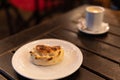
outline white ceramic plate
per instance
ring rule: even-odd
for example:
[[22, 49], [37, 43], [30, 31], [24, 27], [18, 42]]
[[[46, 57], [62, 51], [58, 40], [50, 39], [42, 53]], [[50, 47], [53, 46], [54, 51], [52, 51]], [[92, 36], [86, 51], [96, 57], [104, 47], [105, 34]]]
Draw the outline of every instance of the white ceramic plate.
[[96, 35], [104, 34], [104, 33], [108, 32], [110, 27], [109, 27], [108, 23], [105, 23], [103, 22], [100, 30], [94, 31], [89, 30], [87, 29], [85, 19], [79, 19], [79, 23], [77, 25], [78, 29], [82, 32], [87, 34]]
[[[24, 45], [16, 51], [12, 58], [12, 65], [16, 72], [23, 76], [28, 78], [31, 79], [48, 80], [48, 79], [50, 80], [63, 78], [75, 72], [81, 65], [83, 60], [83, 56], [79, 48], [78, 48], [73, 44], [69, 42], [63, 40], [53, 39], [43, 39], [39, 40], [33, 41], [29, 43]], [[54, 46], [54, 45], [58, 46], [57, 45], [61, 46], [64, 50], [64, 58], [62, 62], [58, 64], [50, 66], [37, 66], [32, 63], [31, 62], [29, 51], [38, 44], [44, 44]]]

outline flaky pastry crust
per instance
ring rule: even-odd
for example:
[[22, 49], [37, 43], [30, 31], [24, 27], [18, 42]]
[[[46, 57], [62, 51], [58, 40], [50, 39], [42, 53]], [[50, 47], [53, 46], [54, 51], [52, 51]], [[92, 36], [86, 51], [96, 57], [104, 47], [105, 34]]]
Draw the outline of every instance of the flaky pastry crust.
[[32, 62], [37, 65], [51, 65], [56, 64], [62, 61], [64, 56], [64, 50], [59, 46], [52, 46], [42, 45], [38, 45], [34, 48], [32, 49], [34, 50], [30, 51], [31, 57]]

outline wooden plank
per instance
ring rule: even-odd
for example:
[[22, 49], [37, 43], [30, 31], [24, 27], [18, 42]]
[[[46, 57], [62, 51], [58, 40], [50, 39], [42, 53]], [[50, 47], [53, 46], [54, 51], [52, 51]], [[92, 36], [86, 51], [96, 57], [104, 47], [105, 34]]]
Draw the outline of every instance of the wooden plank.
[[7, 80], [1, 73], [0, 75], [0, 80]]
[[80, 69], [76, 71], [76, 72], [69, 76], [59, 80], [94, 80], [92, 79], [97, 80], [106, 80], [104, 78], [100, 77], [97, 75], [83, 68], [80, 68]]
[[8, 52], [12, 53], [10, 52], [15, 53], [16, 50], [22, 46], [32, 41], [43, 39], [46, 38], [44, 39], [48, 38], [52, 38], [50, 36], [46, 35], [44, 36], [39, 36], [32, 38], [32, 39], [25, 43], [20, 43], [22, 44], [12, 47], [11, 48], [11, 49], [4, 52], [0, 55], [1, 56], [7, 53]]
[[85, 51], [86, 50], [82, 50], [84, 57], [83, 65], [89, 68], [90, 69], [91, 69], [101, 75], [103, 75], [112, 80], [119, 80], [120, 78], [120, 74], [119, 76], [120, 71], [120, 67], [119, 64], [117, 64], [106, 59], [102, 58], [99, 56], [93, 54], [93, 53]]
[[104, 17], [104, 21], [109, 23], [110, 25], [114, 25], [115, 27], [119, 27], [120, 25], [119, 26], [120, 20], [120, 11], [110, 10], [112, 9], [106, 9]]
[[[103, 34], [104, 35], [92, 36], [92, 35], [85, 35], [80, 33], [79, 29], [77, 27], [75, 24], [71, 23], [62, 26], [64, 26], [63, 29], [69, 30], [70, 31], [78, 34], [79, 33], [79, 36], [85, 37], [84, 36], [87, 36], [88, 38], [95, 38], [97, 40], [101, 41], [102, 42], [115, 46], [115, 47], [120, 48], [120, 36], [108, 33], [108, 34]], [[120, 29], [120, 28], [119, 28]], [[120, 30], [119, 30], [120, 31]]]

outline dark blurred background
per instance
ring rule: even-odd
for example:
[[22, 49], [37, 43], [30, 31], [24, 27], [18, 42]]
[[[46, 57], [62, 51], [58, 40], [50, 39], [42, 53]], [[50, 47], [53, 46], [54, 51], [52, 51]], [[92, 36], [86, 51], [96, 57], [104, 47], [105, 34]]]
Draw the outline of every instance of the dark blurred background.
[[0, 0], [0, 39], [2, 39], [6, 37], [17, 33], [23, 30], [38, 24], [39, 23], [40, 23], [44, 20], [50, 19], [54, 17], [55, 16], [61, 15], [61, 14], [70, 10], [79, 6], [86, 4], [97, 5], [114, 10], [120, 10], [120, 0]]

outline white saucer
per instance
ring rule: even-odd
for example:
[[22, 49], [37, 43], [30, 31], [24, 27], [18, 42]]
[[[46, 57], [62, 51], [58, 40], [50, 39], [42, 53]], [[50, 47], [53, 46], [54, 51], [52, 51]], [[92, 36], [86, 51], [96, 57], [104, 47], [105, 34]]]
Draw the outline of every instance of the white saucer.
[[103, 34], [107, 32], [108, 32], [110, 27], [109, 27], [108, 23], [104, 23], [103, 21], [102, 26], [102, 28], [101, 29], [96, 31], [88, 30], [86, 26], [85, 19], [80, 19], [78, 24], [77, 25], [78, 29], [82, 32], [87, 34], [98, 35]]

